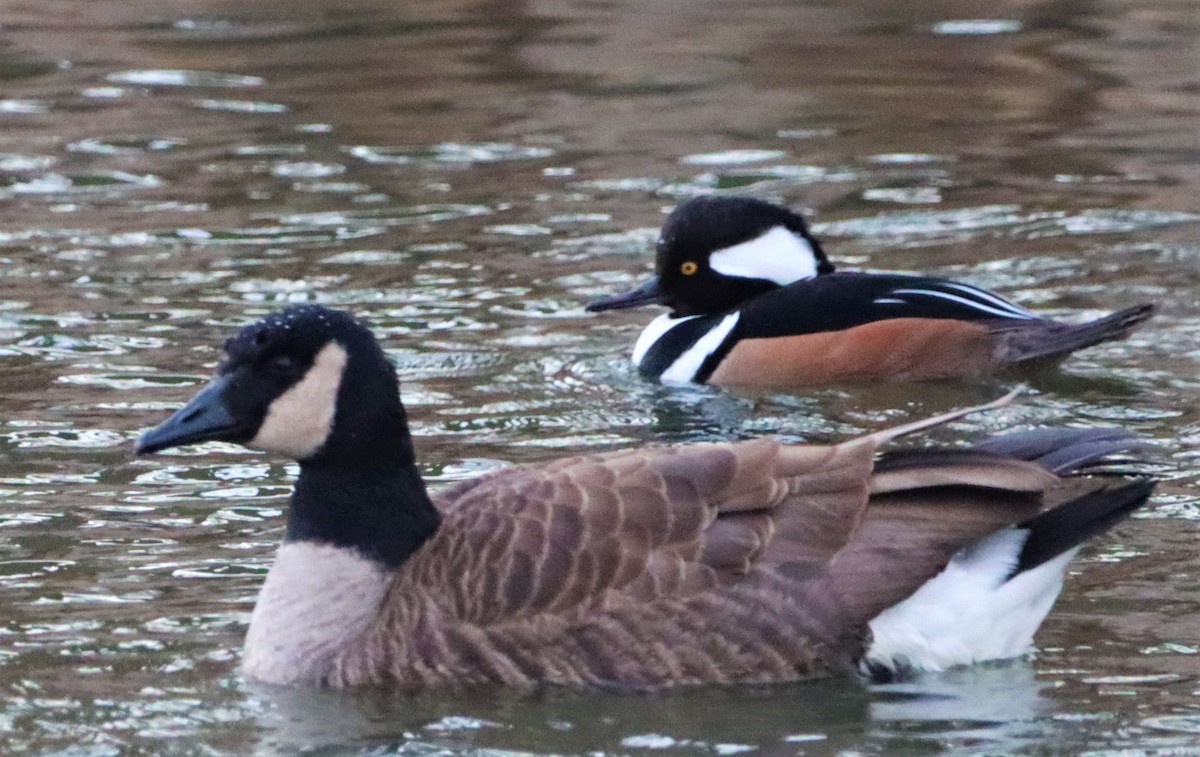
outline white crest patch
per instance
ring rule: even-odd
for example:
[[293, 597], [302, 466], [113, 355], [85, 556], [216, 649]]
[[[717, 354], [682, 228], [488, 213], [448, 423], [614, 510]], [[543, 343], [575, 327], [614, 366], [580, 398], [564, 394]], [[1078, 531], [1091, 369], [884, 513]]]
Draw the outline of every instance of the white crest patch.
[[258, 431], [247, 447], [280, 453], [301, 461], [318, 450], [327, 438], [334, 420], [338, 391], [347, 359], [346, 351], [336, 342], [330, 342], [319, 352], [310, 368], [298, 382], [272, 402]]
[[710, 355], [720, 347], [736, 324], [740, 317], [740, 313], [734, 312], [724, 318], [700, 338], [686, 351], [677, 358], [660, 376], [660, 380], [665, 383], [688, 383], [693, 382], [703, 363]]
[[780, 285], [786, 285], [801, 280], [814, 278], [817, 274], [817, 260], [811, 244], [803, 237], [782, 226], [776, 226], [754, 239], [713, 252], [709, 259], [710, 267], [718, 273], [732, 277], [768, 280]]
[[932, 671], [989, 660], [1005, 659], [1022, 655], [1032, 647], [1032, 637], [1052, 607], [1062, 587], [1064, 571], [1078, 549], [1071, 549], [1032, 569], [1005, 580], [1017, 562], [1029, 531], [1008, 527], [983, 538], [956, 553], [944, 569], [905, 600], [879, 614], [869, 624], [874, 638], [865, 658], [871, 662], [893, 669], [900, 666]]
[[281, 546], [260, 593], [252, 615], [245, 643], [242, 665], [244, 674], [256, 680], [277, 684], [320, 684], [329, 671], [337, 655], [365, 631], [378, 612], [389, 583], [388, 574], [376, 563], [346, 548], [295, 541]]

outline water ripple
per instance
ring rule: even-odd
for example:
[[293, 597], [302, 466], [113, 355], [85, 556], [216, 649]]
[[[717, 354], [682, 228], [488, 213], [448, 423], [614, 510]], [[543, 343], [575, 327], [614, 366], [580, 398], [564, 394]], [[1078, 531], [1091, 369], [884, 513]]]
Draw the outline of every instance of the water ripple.
[[985, 36], [1015, 33], [1022, 29], [1022, 22], [1012, 19], [966, 19], [962, 20], [950, 20], [939, 22], [933, 25], [932, 30], [935, 34], [954, 36]]
[[1161, 226], [1200, 222], [1200, 213], [1099, 209], [1070, 214], [1059, 211], [1026, 211], [1015, 205], [991, 205], [957, 210], [915, 211], [883, 214], [871, 217], [815, 224], [814, 231], [827, 236], [847, 236], [863, 238], [886, 237], [947, 237], [988, 230], [1004, 229], [1013, 234], [1023, 236], [1040, 236], [1124, 233]]
[[160, 178], [151, 174], [135, 174], [122, 171], [97, 171], [89, 174], [68, 175], [55, 173], [44, 174], [30, 179], [13, 182], [3, 188], [2, 193], [17, 195], [75, 194], [105, 192], [115, 189], [150, 189], [162, 186], [163, 182]]
[[242, 88], [258, 87], [264, 83], [263, 77], [206, 71], [162, 69], [120, 71], [108, 74], [104, 79], [115, 84], [126, 84], [140, 86]]
[[99, 155], [129, 155], [170, 150], [186, 144], [186, 140], [169, 138], [153, 137], [141, 137], [131, 136], [122, 138], [86, 138], [69, 143], [65, 148], [70, 152]]
[[301, 227], [343, 227], [351, 229], [364, 226], [373, 229], [385, 227], [441, 222], [491, 214], [493, 209], [484, 205], [441, 203], [405, 206], [299, 214], [286, 214], [279, 217], [280, 223]]
[[204, 110], [238, 113], [263, 114], [278, 114], [286, 112], [289, 108], [284, 104], [249, 100], [215, 99], [206, 98], [192, 101], [195, 106]]
[[14, 99], [0, 99], [0, 114], [11, 115], [29, 115], [46, 113], [49, 107], [43, 102], [34, 100]]
[[535, 160], [551, 157], [556, 153], [552, 148], [514, 145], [506, 143], [480, 143], [476, 144], [443, 143], [428, 147], [380, 146], [359, 145], [347, 149], [351, 155], [369, 164], [386, 165], [401, 165], [416, 162], [427, 162], [466, 165], [518, 160]]
[[321, 263], [329, 265], [396, 265], [412, 257], [408, 253], [386, 250], [349, 250], [322, 259]]
[[45, 155], [34, 155], [0, 154], [0, 171], [17, 173], [44, 170], [58, 163], [58, 158]]
[[21, 449], [54, 448], [81, 448], [100, 449], [122, 446], [128, 443], [129, 439], [126, 435], [118, 432], [100, 429], [66, 429], [53, 431], [19, 431], [0, 434], [0, 439], [4, 439]]
[[[1200, 279], [1194, 133], [1187, 9], [1109, 23], [1083, 4], [1012, 20], [909, 18], [881, 25], [836, 4], [754, 4], [729, 27], [683, 3], [667, 25], [690, 41], [665, 56], [643, 10], [608, 3], [568, 17], [351, 2], [270, 10], [223, 3], [220, 14], [110, 12], [122, 3], [13, 4], [2, 23], [16, 43], [0, 57], [6, 142], [0, 155], [0, 281], [7, 286], [0, 304], [0, 488], [1, 684], [0, 739], [12, 754], [539, 753], [947, 752], [952, 754], [1191, 749], [1200, 591], [1193, 524], [1200, 516], [1199, 319], [1193, 316]], [[787, 440], [831, 441], [989, 398], [999, 391], [991, 382], [831, 388], [792, 395], [659, 386], [638, 377], [627, 356], [650, 311], [590, 317], [580, 304], [639, 282], [650, 269], [663, 213], [681, 198], [717, 192], [749, 194], [810, 210], [839, 260], [965, 277], [1058, 315], [1080, 317], [1141, 299], [1159, 301], [1162, 313], [1131, 339], [1082, 352], [1051, 378], [1038, 378], [1018, 405], [909, 439], [963, 445], [983, 432], [1048, 425], [1123, 425], [1146, 437], [1160, 487], [1151, 510], [1085, 550], [1030, 660], [947, 673], [885, 688], [838, 682], [626, 698], [551, 691], [532, 697], [472, 689], [414, 697], [375, 692], [279, 691], [242, 681], [236, 666], [250, 610], [280, 537], [297, 465], [226, 443], [205, 443], [138, 459], [130, 443], [205, 381], [230, 330], [290, 301], [345, 306], [374, 325], [399, 375], [423, 475], [433, 488], [520, 463], [662, 442], [723, 441], [775, 434]], [[950, 66], [988, 108], [964, 108], [944, 83]], [[68, 29], [84, 30], [101, 56], [81, 55]], [[822, 29], [816, 49], [788, 29]]]
[[740, 165], [751, 163], [758, 163], [781, 159], [786, 156], [786, 152], [775, 150], [747, 149], [737, 149], [718, 152], [694, 154], [682, 157], [679, 162], [689, 165], [712, 166]]

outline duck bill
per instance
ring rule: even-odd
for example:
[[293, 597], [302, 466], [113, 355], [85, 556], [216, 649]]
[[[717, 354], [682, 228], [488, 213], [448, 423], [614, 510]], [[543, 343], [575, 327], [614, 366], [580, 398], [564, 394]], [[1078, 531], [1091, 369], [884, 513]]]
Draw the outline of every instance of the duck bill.
[[585, 309], [589, 312], [596, 312], [637, 307], [650, 304], [663, 304], [663, 294], [658, 277], [654, 277], [637, 288], [628, 292], [597, 300], [587, 304]]
[[140, 455], [149, 454], [169, 448], [197, 442], [217, 440], [232, 440], [237, 434], [240, 425], [230, 412], [223, 399], [223, 394], [230, 380], [228, 376], [222, 376], [209, 383], [182, 408], [157, 427], [143, 434], [136, 443], [135, 452]]

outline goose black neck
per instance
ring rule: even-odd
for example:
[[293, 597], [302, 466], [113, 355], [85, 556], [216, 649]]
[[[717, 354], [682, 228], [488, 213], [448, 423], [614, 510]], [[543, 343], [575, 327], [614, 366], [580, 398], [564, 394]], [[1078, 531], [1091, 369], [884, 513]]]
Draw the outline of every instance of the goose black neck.
[[418, 471], [409, 458], [388, 462], [372, 461], [372, 465], [350, 466], [316, 462], [302, 463], [300, 475], [295, 485], [288, 520], [286, 539], [290, 541], [307, 541], [354, 549], [362, 555], [390, 567], [398, 567], [434, 534], [440, 522], [440, 516], [430, 500]]

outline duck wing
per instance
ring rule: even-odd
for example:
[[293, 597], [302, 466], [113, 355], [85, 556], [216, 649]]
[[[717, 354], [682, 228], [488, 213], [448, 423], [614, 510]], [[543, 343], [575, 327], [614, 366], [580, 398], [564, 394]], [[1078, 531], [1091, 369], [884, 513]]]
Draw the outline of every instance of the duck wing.
[[743, 306], [739, 326], [749, 338], [767, 338], [840, 331], [883, 320], [910, 318], [963, 321], [1000, 321], [1014, 323], [1044, 320], [1032, 312], [992, 292], [966, 284], [939, 278], [898, 274], [861, 272], [837, 272], [797, 282], [754, 298]]
[[1153, 305], [1135, 306], [1086, 323], [1064, 323], [1038, 316], [997, 295], [969, 285], [936, 278], [870, 273], [834, 273], [784, 287], [760, 296], [744, 305], [726, 340], [702, 362], [695, 380], [726, 386], [806, 386], [881, 379], [918, 380], [979, 376], [1006, 366], [1056, 361], [1076, 350], [1105, 341], [1123, 338], [1153, 313]]

